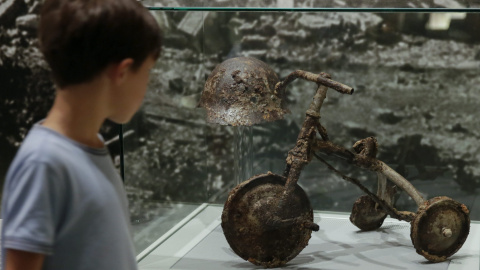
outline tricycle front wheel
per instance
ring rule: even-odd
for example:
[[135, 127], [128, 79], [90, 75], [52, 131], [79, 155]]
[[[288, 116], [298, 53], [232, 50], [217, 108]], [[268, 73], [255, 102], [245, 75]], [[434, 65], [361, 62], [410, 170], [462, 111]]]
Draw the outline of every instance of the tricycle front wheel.
[[312, 230], [309, 225], [313, 224], [313, 212], [308, 197], [300, 186], [296, 185], [294, 190], [290, 195], [286, 204], [282, 209], [278, 209], [279, 201], [284, 195], [286, 178], [275, 174], [269, 173], [255, 176], [240, 184], [231, 191], [222, 212], [222, 228], [227, 241], [234, 252], [242, 258], [254, 264], [269, 268], [282, 266], [295, 257], [307, 246]]

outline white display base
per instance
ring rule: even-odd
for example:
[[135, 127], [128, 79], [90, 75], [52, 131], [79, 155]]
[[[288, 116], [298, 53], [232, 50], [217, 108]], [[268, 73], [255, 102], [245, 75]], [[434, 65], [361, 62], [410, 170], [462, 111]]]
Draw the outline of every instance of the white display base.
[[[480, 224], [472, 223], [469, 237], [461, 249], [446, 262], [432, 264], [416, 253], [410, 239], [410, 224], [393, 219], [387, 218], [380, 229], [370, 232], [361, 232], [355, 226], [351, 224], [346, 214], [320, 213], [314, 214], [315, 220], [320, 226], [320, 230], [313, 233], [308, 246], [294, 259], [283, 268], [290, 269], [433, 269], [463, 270], [479, 269], [480, 247]], [[222, 207], [204, 204], [146, 250], [138, 256], [140, 270], [179, 269], [211, 270], [216, 269], [263, 269], [239, 258], [231, 249], [226, 241], [222, 231], [220, 218]]]

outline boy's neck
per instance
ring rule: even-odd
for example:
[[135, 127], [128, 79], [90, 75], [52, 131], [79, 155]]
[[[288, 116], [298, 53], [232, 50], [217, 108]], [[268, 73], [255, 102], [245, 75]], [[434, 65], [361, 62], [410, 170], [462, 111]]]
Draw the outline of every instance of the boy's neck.
[[103, 142], [99, 139], [98, 134], [100, 128], [107, 116], [107, 111], [105, 89], [106, 85], [99, 79], [89, 83], [73, 86], [58, 90], [55, 99], [54, 103], [42, 125], [55, 131], [73, 140], [88, 146], [96, 148], [104, 147]]

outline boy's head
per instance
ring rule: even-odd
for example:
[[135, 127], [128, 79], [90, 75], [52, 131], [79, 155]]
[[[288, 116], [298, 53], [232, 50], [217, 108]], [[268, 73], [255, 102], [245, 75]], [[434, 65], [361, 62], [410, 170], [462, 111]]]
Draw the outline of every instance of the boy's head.
[[149, 55], [156, 58], [160, 55], [161, 41], [161, 34], [159, 26], [148, 10], [135, 0], [45, 0], [41, 14], [39, 32], [40, 48], [52, 71], [53, 78], [59, 89], [67, 86], [86, 82], [96, 77], [110, 64], [119, 62], [127, 58], [133, 58], [132, 68], [137, 69]]

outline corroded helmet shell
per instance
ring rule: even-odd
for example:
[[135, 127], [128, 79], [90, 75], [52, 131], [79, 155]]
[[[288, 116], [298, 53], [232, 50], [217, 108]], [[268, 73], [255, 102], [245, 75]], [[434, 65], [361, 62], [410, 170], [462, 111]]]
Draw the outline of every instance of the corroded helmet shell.
[[236, 126], [241, 125], [250, 126], [254, 124], [282, 119], [284, 114], [289, 111], [285, 108], [284, 90], [282, 88], [281, 93], [276, 93], [275, 86], [279, 81], [278, 77], [274, 71], [265, 63], [257, 59], [249, 57], [230, 58], [218, 65], [212, 72], [207, 80], [199, 103], [199, 107], [204, 107], [207, 111], [207, 121], [211, 123]]

